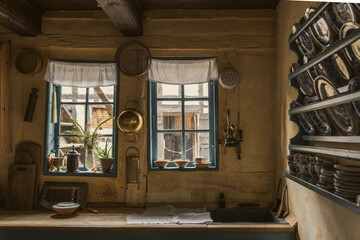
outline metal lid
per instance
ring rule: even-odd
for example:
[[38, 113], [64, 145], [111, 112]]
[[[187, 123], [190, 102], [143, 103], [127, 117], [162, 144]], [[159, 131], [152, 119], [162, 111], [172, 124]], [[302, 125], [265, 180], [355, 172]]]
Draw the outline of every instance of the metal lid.
[[66, 155], [69, 156], [79, 156], [80, 154], [75, 150], [75, 146], [73, 144], [73, 148], [70, 152], [69, 150]]

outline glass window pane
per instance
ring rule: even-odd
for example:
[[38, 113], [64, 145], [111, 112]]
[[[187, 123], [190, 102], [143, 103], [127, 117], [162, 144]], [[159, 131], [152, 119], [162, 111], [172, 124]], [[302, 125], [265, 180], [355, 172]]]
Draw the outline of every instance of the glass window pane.
[[101, 87], [89, 88], [89, 97], [88, 101], [91, 102], [113, 102], [114, 100], [114, 86], [110, 86], [108, 87]]
[[[71, 150], [73, 145], [75, 146], [75, 150], [79, 153], [80, 153], [79, 159], [80, 159], [79, 163], [79, 167], [83, 167], [84, 165], [84, 159], [85, 153], [83, 145], [83, 143], [79, 137], [60, 137], [59, 140], [59, 156], [65, 156], [66, 153]], [[66, 162], [64, 165], [66, 166]]]
[[85, 125], [85, 105], [64, 104], [61, 105], [60, 118], [60, 133], [63, 134], [75, 134], [77, 133], [75, 132], [80, 130], [74, 123], [70, 118], [71, 118], [75, 119], [83, 129]]
[[189, 159], [190, 161], [194, 161], [196, 157], [203, 157], [208, 161], [210, 161], [209, 146], [209, 133], [197, 133], [191, 132], [193, 133], [186, 133], [185, 136], [185, 143], [186, 159]]
[[157, 97], [160, 98], [180, 98], [181, 96], [181, 86], [179, 85], [174, 85], [164, 84], [158, 83], [157, 86]]
[[184, 85], [184, 94], [185, 98], [195, 98], [204, 97], [208, 97], [208, 83], [203, 83], [205, 84], [196, 84]]
[[61, 102], [85, 102], [86, 100], [86, 88], [68, 87], [61, 87]]
[[[182, 158], [182, 134], [180, 133], [158, 133], [158, 159], [167, 159], [171, 160], [180, 159]], [[169, 167], [171, 166], [173, 165], [169, 165]]]
[[186, 101], [185, 104], [185, 128], [188, 129], [199, 129], [204, 130], [209, 129], [209, 110], [208, 101]]
[[158, 130], [170, 130], [178, 129], [176, 130], [182, 129], [181, 105], [181, 101], [158, 101], [157, 106], [157, 124]]
[[[90, 131], [94, 131], [96, 127], [104, 121], [108, 119], [113, 116], [113, 105], [89, 105], [88, 108], [88, 123], [87, 123], [90, 127]], [[97, 131], [98, 133], [103, 135], [106, 134], [113, 134], [113, 120], [110, 120], [101, 125], [101, 126]]]

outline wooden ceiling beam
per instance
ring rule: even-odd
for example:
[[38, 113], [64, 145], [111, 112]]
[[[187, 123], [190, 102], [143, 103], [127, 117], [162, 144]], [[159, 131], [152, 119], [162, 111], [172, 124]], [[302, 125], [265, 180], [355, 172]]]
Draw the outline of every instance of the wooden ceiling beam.
[[96, 0], [101, 7], [105, 12], [114, 24], [116, 26], [117, 26], [124, 36], [139, 36], [143, 35], [143, 30], [142, 17], [143, 11], [142, 6], [140, 2], [136, 0]]
[[29, 2], [25, 0], [0, 0], [0, 24], [6, 28], [22, 36], [31, 36], [33, 37], [40, 33], [41, 33], [41, 11]]

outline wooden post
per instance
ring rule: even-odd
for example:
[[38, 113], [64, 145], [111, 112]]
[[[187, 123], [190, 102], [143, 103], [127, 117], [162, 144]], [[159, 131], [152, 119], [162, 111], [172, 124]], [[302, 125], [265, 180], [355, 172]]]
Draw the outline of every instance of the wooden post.
[[11, 152], [10, 129], [10, 61], [10, 43], [6, 42], [1, 45], [0, 50], [0, 152], [4, 153], [5, 152]]

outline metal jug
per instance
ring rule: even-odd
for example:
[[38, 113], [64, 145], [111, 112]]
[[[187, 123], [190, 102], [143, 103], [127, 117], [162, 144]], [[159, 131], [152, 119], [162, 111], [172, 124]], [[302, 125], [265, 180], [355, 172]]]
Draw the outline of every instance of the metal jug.
[[67, 159], [67, 172], [78, 172], [79, 158], [80, 154], [76, 151], [74, 146], [73, 144], [72, 150], [66, 153]]

